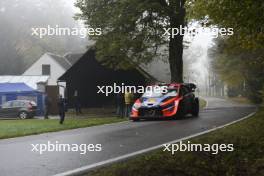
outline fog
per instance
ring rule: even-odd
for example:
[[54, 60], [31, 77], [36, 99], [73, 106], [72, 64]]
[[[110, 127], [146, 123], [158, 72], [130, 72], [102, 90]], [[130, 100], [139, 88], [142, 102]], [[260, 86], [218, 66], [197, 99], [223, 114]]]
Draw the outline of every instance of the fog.
[[0, 35], [0, 74], [20, 74], [35, 61], [45, 52], [51, 52], [57, 54], [64, 54], [70, 52], [80, 53], [85, 52], [88, 41], [87, 39], [83, 39], [75, 36], [56, 36], [58, 37], [51, 36], [41, 39], [36, 36], [32, 36], [32, 27], [47, 27], [47, 25], [53, 26], [58, 25], [62, 27], [77, 27], [80, 25], [73, 18], [76, 11], [73, 1], [57, 0], [0, 0], [0, 22], [1, 26]]
[[[204, 85], [207, 84], [207, 80], [209, 72], [210, 64], [209, 65], [208, 50], [212, 44], [212, 33], [200, 33], [194, 37], [190, 40], [185, 38], [189, 43], [187, 47], [186, 46], [183, 53], [184, 71], [184, 81], [187, 82], [192, 82], [198, 84], [199, 87], [204, 88]], [[170, 82], [170, 71], [168, 62], [165, 58], [161, 57], [157, 58], [156, 58], [146, 67], [148, 71], [149, 72], [156, 78], [160, 81], [165, 82]]]
[[[78, 12], [78, 9], [74, 7], [75, 0], [22, 0], [0, 0], [0, 22], [1, 26], [0, 37], [0, 74], [20, 74], [43, 54], [46, 52], [50, 52], [63, 55], [70, 52], [78, 53], [82, 53], [86, 51], [86, 46], [92, 43], [86, 38], [83, 39], [77, 36], [49, 36], [42, 39], [31, 35], [32, 31], [31, 27], [47, 27], [47, 25], [65, 27], [80, 27], [81, 23], [74, 20], [73, 18], [74, 14]], [[212, 34], [205, 33], [201, 33], [192, 38], [187, 48], [184, 49], [184, 82], [194, 82], [205, 86], [208, 75], [209, 61], [208, 63], [207, 51], [212, 42]], [[166, 82], [170, 82], [170, 76], [169, 65], [165, 57], [161, 58], [155, 58], [153, 62], [146, 66], [147, 71], [159, 80]]]

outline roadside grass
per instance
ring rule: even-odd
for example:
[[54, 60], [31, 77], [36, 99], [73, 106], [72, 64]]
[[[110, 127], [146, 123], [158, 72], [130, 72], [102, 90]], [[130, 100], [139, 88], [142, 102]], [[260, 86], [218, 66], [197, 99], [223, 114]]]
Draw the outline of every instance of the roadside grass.
[[126, 118], [109, 117], [103, 118], [87, 118], [80, 119], [74, 118], [67, 118], [62, 126], [59, 124], [59, 120], [50, 120], [52, 119], [46, 120], [35, 119], [21, 120], [0, 120], [0, 139], [16, 137], [30, 135], [38, 134], [42, 133], [59, 131], [71, 129], [81, 128], [99, 125], [107, 124], [125, 121], [128, 119]]
[[202, 99], [204, 98], [199, 98], [199, 102], [200, 108], [205, 108], [206, 104], [207, 104], [206, 100]]
[[254, 116], [232, 125], [204, 135], [194, 138], [190, 140], [192, 144], [234, 144], [234, 152], [220, 152], [215, 155], [208, 152], [177, 152], [173, 155], [168, 152], [164, 152], [160, 149], [154, 151], [134, 158], [97, 169], [88, 173], [89, 176], [124, 176], [122, 175], [131, 176], [144, 176], [148, 175], [155, 176], [159, 176], [164, 175], [169, 176], [180, 175], [178, 176], [201, 175], [207, 176], [224, 175], [259, 176], [264, 175], [264, 108], [262, 107]]
[[244, 104], [252, 104], [252, 102], [250, 100], [245, 97], [230, 97], [226, 99], [239, 103]]

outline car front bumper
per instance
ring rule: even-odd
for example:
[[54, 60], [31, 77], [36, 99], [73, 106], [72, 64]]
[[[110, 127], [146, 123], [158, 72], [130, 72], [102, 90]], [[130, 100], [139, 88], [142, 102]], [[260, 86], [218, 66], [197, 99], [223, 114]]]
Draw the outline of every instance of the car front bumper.
[[155, 118], [153, 119], [160, 118], [168, 118], [173, 117], [175, 116], [177, 112], [177, 107], [175, 106], [171, 106], [173, 107], [169, 107], [165, 109], [164, 109], [161, 107], [147, 108], [147, 107], [136, 109], [132, 109], [130, 117], [134, 120], [137, 119], [150, 119]]

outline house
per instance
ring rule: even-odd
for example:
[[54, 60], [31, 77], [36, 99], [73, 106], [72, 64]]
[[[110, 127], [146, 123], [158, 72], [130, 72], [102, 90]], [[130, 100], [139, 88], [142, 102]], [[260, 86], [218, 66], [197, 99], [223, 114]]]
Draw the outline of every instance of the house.
[[66, 96], [68, 100], [70, 106], [72, 106], [74, 101], [74, 96], [78, 95], [80, 103], [84, 107], [97, 107], [109, 104], [113, 104], [114, 95], [106, 96], [98, 93], [98, 86], [104, 86], [113, 85], [113, 83], [129, 85], [140, 85], [144, 86], [150, 81], [155, 79], [142, 69], [139, 67], [133, 69], [125, 70], [114, 70], [103, 65], [101, 62], [97, 61], [95, 51], [94, 49], [89, 49], [75, 64], [60, 77], [59, 76], [58, 82], [61, 84], [66, 84]]
[[29, 100], [33, 101], [37, 103], [37, 115], [43, 115], [43, 111], [44, 105], [43, 106], [44, 98], [44, 94], [41, 92], [37, 91], [32, 88], [28, 86], [24, 83], [0, 83], [0, 105], [1, 105], [7, 101], [16, 100]]
[[77, 62], [82, 55], [83, 54], [72, 54], [70, 53], [63, 56], [56, 55], [51, 53], [45, 53], [22, 74], [24, 76], [48, 76], [48, 78], [47, 82], [43, 82], [42, 86], [45, 87], [44, 90], [48, 95], [51, 100], [51, 114], [57, 114], [58, 111], [57, 106], [57, 101], [58, 95], [60, 95], [64, 96], [65, 88], [66, 84], [62, 84], [58, 85], [57, 82], [58, 78], [60, 77]]
[[[33, 76], [31, 75], [37, 76], [41, 75], [45, 76], [49, 76], [48, 83], [47, 81], [47, 86], [52, 87], [57, 87], [57, 82], [58, 78], [64, 74], [82, 55], [83, 54], [66, 54], [65, 56], [61, 56], [50, 53], [45, 53], [22, 74], [24, 76]], [[64, 92], [63, 87], [61, 87], [59, 91], [60, 95]]]

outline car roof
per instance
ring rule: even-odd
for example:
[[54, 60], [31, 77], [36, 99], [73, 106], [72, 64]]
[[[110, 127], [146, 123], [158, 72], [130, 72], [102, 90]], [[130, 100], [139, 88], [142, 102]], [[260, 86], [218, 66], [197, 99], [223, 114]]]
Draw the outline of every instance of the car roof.
[[150, 84], [150, 86], [165, 86], [178, 88], [179, 87], [184, 86], [188, 88], [193, 89], [194, 88], [195, 90], [196, 86], [196, 85], [192, 83], [153, 83], [155, 84]]
[[16, 101], [21, 102], [32, 102], [29, 100], [11, 100], [6, 102], [12, 102]]

